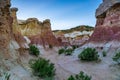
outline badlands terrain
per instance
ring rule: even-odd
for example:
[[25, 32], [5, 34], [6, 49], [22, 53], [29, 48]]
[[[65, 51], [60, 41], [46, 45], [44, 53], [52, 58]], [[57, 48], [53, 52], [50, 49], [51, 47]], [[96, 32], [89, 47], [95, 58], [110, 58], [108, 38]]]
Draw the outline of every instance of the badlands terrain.
[[[26, 20], [18, 20], [17, 17], [17, 12], [19, 9], [14, 7], [10, 8], [11, 1], [9, 0], [0, 0], [0, 54], [0, 80], [120, 80], [120, 57], [118, 54], [118, 60], [117, 62], [113, 60], [113, 58], [118, 51], [119, 54], [120, 50], [120, 0], [103, 0], [103, 1], [97, 9], [95, 14], [97, 19], [95, 28], [92, 27], [87, 25], [83, 25], [79, 26], [66, 30], [56, 30], [52, 31], [51, 28], [51, 24], [50, 19], [47, 19], [43, 21], [40, 21], [36, 18], [30, 18]], [[45, 67], [42, 67], [35, 71], [34, 70], [32, 66], [31, 68], [32, 61], [33, 59], [33, 63], [36, 59], [39, 59], [42, 58], [49, 61], [54, 64], [55, 72], [54, 77], [49, 76], [47, 76], [52, 74], [50, 73], [41, 76], [42, 72], [36, 72], [42, 69], [45, 70]], [[88, 48], [88, 47], [94, 49], [98, 52], [99, 58], [95, 58], [92, 62], [91, 60], [87, 61], [82, 60], [78, 57], [84, 50]], [[71, 75], [76, 76], [74, 75], [79, 74], [80, 71], [82, 71], [87, 75], [91, 77], [91, 79], [68, 79]], [[60, 52], [61, 49], [65, 49], [68, 50], [68, 51], [61, 53]], [[40, 63], [35, 65], [34, 69], [43, 62]], [[48, 71], [52, 70], [52, 68], [48, 69], [43, 73], [45, 73]], [[87, 51], [88, 53], [91, 52], [92, 51]], [[30, 47], [33, 46], [32, 48]], [[35, 53], [34, 51], [35, 48]]]

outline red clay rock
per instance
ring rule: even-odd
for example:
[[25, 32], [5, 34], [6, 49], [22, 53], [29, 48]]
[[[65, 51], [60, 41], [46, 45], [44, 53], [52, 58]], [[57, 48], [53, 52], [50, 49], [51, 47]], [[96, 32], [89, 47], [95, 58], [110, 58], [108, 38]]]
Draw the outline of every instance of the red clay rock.
[[[120, 1], [116, 0], [112, 1], [114, 0], [102, 0], [104, 1], [97, 10], [96, 13], [97, 22], [96, 25], [94, 32], [91, 37], [90, 40], [90, 41], [99, 42], [106, 42], [114, 40], [119, 41], [120, 41]], [[108, 7], [107, 5], [109, 4], [110, 6]], [[106, 7], [106, 8], [103, 7], [107, 6]], [[107, 2], [109, 3], [106, 3]]]
[[9, 51], [8, 45], [9, 45], [11, 38], [11, 33], [12, 31], [11, 32], [12, 28], [11, 30], [12, 25], [11, 21], [12, 23], [12, 18], [10, 16], [10, 10], [9, 12], [10, 4], [10, 0], [0, 0], [0, 55], [4, 54], [6, 58], [10, 57], [8, 53]]
[[41, 33], [39, 34], [33, 35], [35, 36], [30, 36], [31, 43], [34, 44], [42, 44], [45, 48], [45, 44], [46, 45], [59, 46], [61, 44], [59, 42], [55, 37], [52, 32], [51, 27], [50, 20], [46, 19], [48, 20], [43, 21], [42, 25], [44, 26], [40, 26], [41, 28]]

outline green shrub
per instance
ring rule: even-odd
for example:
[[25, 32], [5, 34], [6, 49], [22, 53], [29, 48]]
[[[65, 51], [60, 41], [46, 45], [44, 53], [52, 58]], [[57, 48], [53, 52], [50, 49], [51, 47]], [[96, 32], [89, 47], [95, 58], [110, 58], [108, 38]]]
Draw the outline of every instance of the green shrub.
[[63, 54], [65, 51], [65, 49], [61, 48], [63, 49], [59, 49], [58, 54]]
[[38, 56], [40, 52], [38, 48], [36, 46], [32, 45], [31, 44], [29, 50], [30, 54], [37, 56]]
[[91, 76], [88, 76], [86, 73], [85, 75], [83, 71], [80, 72], [80, 73], [74, 76], [71, 75], [67, 80], [91, 80]]
[[52, 49], [54, 47], [50, 44], [49, 43], [49, 48]]
[[77, 46], [76, 45], [72, 45], [73, 50], [77, 48]]
[[120, 52], [117, 52], [113, 58], [113, 61], [116, 61], [119, 65], [120, 63]]
[[66, 49], [64, 54], [67, 55], [72, 55], [73, 49]]
[[78, 56], [78, 57], [80, 60], [91, 61], [95, 61], [99, 59], [99, 57], [98, 53], [95, 48], [87, 48], [83, 50]]
[[10, 74], [8, 73], [4, 73], [2, 77], [2, 80], [10, 80]]
[[107, 56], [107, 52], [105, 51], [102, 52], [103, 57], [106, 57]]
[[34, 74], [37, 76], [41, 77], [42, 78], [53, 78], [55, 74], [55, 70], [54, 65], [53, 63], [50, 63], [50, 61], [43, 58], [38, 58], [40, 59], [32, 60], [30, 63], [30, 64]]
[[73, 49], [65, 49], [63, 48], [59, 50], [58, 53], [59, 54], [72, 55]]

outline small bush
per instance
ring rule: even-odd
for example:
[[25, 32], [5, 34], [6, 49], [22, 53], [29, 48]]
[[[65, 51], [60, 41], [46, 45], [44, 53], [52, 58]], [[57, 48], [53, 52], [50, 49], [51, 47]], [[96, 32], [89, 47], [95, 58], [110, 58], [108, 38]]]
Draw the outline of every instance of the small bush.
[[91, 61], [96, 61], [100, 58], [99, 57], [98, 53], [95, 48], [87, 48], [83, 50], [78, 56], [78, 57], [80, 60]]
[[35, 46], [34, 45], [30, 45], [29, 52], [30, 50], [30, 54], [37, 56], [38, 56], [40, 52], [39, 49]]
[[64, 50], [63, 48], [59, 50], [58, 53], [59, 54], [63, 54], [65, 52], [65, 48]]
[[106, 57], [107, 55], [106, 51], [103, 51], [102, 53], [103, 57]]
[[49, 43], [49, 48], [52, 49], [54, 47], [50, 44]]
[[40, 58], [36, 60], [32, 60], [30, 63], [32, 69], [34, 74], [42, 78], [53, 78], [55, 74], [55, 70], [54, 65], [52, 62], [51, 64], [49, 60], [45, 60], [44, 58]]
[[65, 49], [63, 48], [59, 50], [58, 53], [59, 54], [72, 55], [73, 49]]
[[72, 45], [73, 50], [77, 48], [77, 46], [76, 45]]
[[119, 65], [120, 63], [120, 52], [117, 52], [113, 58], [112, 57], [113, 61], [116, 61]]
[[65, 51], [65, 55], [72, 55], [73, 49], [66, 49]]
[[83, 71], [80, 72], [80, 73], [74, 76], [71, 75], [67, 80], [91, 80], [91, 76], [88, 76], [86, 73], [85, 75]]

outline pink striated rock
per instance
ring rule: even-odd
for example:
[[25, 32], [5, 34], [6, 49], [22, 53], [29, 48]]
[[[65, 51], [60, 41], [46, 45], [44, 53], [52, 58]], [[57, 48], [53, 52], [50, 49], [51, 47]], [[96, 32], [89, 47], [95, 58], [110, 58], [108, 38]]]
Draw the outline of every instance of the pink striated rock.
[[[97, 22], [96, 25], [94, 32], [89, 40], [89, 41], [100, 42], [106, 42], [111, 41], [113, 40], [120, 41], [120, 1], [118, 0], [113, 0], [115, 1], [111, 0], [107, 1], [109, 0], [102, 0], [104, 1], [97, 10], [96, 13]], [[109, 8], [108, 6], [106, 11], [106, 9], [103, 9], [103, 11], [102, 11], [102, 7], [107, 5], [109, 4], [105, 2], [109, 2], [110, 4]], [[101, 14], [100, 10], [101, 11], [103, 12]]]

